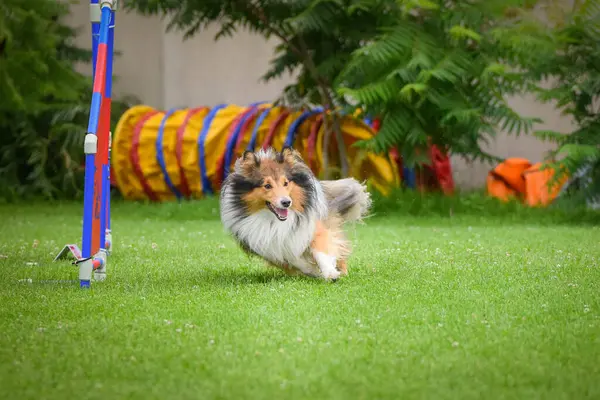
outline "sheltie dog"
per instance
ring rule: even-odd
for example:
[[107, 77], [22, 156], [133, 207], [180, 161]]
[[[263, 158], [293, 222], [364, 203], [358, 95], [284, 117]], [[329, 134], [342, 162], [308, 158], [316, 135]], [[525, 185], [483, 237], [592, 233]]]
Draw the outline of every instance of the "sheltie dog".
[[231, 234], [243, 250], [249, 254], [261, 257], [270, 264], [291, 273], [298, 273], [333, 281], [348, 273], [347, 260], [351, 252], [351, 246], [343, 230], [345, 223], [361, 221], [367, 214], [371, 205], [371, 198], [365, 186], [352, 178], [326, 181], [318, 180], [296, 150], [288, 147], [279, 152], [271, 148], [255, 152], [247, 151], [236, 160], [234, 170], [223, 182], [220, 197], [220, 216], [226, 231]]

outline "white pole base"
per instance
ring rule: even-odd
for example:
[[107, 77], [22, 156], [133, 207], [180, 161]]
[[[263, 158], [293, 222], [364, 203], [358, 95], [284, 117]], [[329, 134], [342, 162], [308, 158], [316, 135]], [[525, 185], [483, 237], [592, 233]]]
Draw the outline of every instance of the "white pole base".
[[100, 249], [100, 251], [96, 254], [95, 258], [103, 260], [102, 261], [102, 266], [98, 268], [94, 271], [94, 280], [100, 282], [105, 280], [106, 279], [107, 257], [107, 251], [104, 249]]
[[112, 251], [112, 235], [110, 230], [106, 230], [105, 237], [105, 242], [106, 240], [105, 246], [107, 253], [110, 255]]
[[91, 285], [92, 276], [93, 272], [93, 260], [94, 259], [90, 258], [86, 260], [79, 262], [79, 273], [80, 287], [85, 288], [89, 288]]

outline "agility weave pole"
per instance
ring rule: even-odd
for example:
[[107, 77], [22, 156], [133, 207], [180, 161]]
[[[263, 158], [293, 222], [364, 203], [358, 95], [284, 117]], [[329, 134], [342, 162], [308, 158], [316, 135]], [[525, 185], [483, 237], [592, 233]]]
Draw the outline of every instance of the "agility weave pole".
[[75, 264], [79, 267], [79, 281], [82, 288], [89, 288], [92, 280], [101, 281], [106, 278], [107, 255], [111, 252], [112, 244], [110, 213], [110, 163], [111, 141], [110, 125], [115, 16], [118, 0], [90, 0], [90, 17], [92, 33], [92, 56], [93, 90], [87, 133], [84, 142], [85, 164], [83, 225], [82, 232], [82, 246], [80, 251], [77, 245], [71, 244], [65, 246], [55, 259], [56, 260], [66, 257], [69, 253], [76, 258]]

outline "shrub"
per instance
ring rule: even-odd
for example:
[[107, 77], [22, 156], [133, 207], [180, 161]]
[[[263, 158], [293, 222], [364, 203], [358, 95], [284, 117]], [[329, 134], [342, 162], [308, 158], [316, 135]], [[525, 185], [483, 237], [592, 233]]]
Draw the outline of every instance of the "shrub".
[[[0, 198], [13, 199], [34, 196], [49, 198], [79, 197], [83, 183], [83, 145], [92, 93], [91, 78], [75, 71], [76, 62], [90, 62], [91, 52], [73, 45], [72, 40], [77, 32], [60, 21], [69, 11], [69, 4], [54, 0], [4, 0], [0, 6], [0, 101]], [[125, 104], [113, 101], [113, 126]]]

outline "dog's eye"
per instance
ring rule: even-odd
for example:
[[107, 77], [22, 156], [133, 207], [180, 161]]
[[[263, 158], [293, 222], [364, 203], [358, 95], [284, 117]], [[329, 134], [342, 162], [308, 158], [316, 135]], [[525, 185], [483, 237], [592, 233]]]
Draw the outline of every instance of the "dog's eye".
[[267, 189], [267, 190], [272, 188], [272, 185], [267, 183], [267, 184], [264, 185], [264, 188]]
[[288, 186], [289, 182], [287, 181], [285, 181], [283, 185], [286, 186]]

